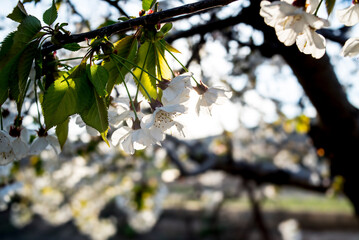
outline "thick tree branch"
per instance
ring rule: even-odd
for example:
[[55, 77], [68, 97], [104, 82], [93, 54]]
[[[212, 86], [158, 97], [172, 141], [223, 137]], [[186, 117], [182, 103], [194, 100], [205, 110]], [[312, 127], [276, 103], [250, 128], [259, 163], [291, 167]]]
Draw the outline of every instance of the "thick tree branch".
[[[311, 181], [311, 172], [304, 169], [295, 172], [287, 169], [282, 169], [269, 162], [261, 163], [250, 163], [244, 160], [233, 161], [232, 156], [231, 155], [225, 156], [218, 156], [205, 150], [201, 144], [191, 144], [177, 139], [170, 136], [167, 136], [164, 146], [170, 159], [177, 167], [183, 177], [198, 175], [209, 170], [219, 170], [235, 176], [239, 176], [246, 180], [251, 180], [259, 184], [266, 183], [270, 183], [278, 185], [294, 186], [300, 188], [317, 192], [326, 192], [330, 186], [330, 182], [320, 181], [316, 184]], [[193, 170], [188, 170], [176, 154], [176, 149], [180, 146], [186, 146], [190, 158], [199, 164], [198, 168]]]
[[207, 1], [202, 1], [167, 10], [166, 10], [126, 21], [117, 23], [112, 25], [88, 32], [84, 33], [65, 36], [61, 39], [57, 39], [60, 43], [60, 45], [51, 45], [43, 49], [43, 52], [46, 53], [60, 49], [62, 45], [69, 43], [78, 42], [84, 41], [86, 39], [90, 39], [94, 38], [98, 36], [109, 36], [117, 32], [123, 32], [134, 29], [136, 27], [142, 25], [154, 25], [163, 21], [170, 18], [184, 14], [188, 14], [211, 8], [219, 7], [227, 5], [237, 0], [205, 0]]

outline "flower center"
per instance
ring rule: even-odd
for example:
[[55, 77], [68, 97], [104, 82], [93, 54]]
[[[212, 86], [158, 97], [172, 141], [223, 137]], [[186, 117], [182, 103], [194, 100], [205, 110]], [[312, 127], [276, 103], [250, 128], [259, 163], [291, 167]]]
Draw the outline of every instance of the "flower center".
[[156, 117], [154, 125], [156, 127], [163, 130], [163, 131], [166, 130], [174, 124], [173, 117], [176, 116], [176, 113], [171, 113], [160, 110], [156, 115]]
[[359, 2], [359, 0], [352, 0], [353, 5], [354, 4], [358, 4]]

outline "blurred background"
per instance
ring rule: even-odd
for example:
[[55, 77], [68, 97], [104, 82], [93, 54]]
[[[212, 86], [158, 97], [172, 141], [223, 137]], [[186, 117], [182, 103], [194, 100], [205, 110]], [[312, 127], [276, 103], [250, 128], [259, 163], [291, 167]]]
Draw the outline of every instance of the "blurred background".
[[[317, 62], [300, 53], [295, 47], [286, 47], [277, 41], [274, 31], [265, 25], [259, 14], [259, 1], [240, 0], [220, 8], [208, 9], [197, 13], [173, 18], [174, 28], [165, 39], [182, 53], [175, 56], [199, 79], [211, 86], [222, 86], [232, 91], [232, 96], [228, 101], [213, 107], [211, 114], [203, 113], [198, 117], [194, 113], [183, 119], [185, 138], [176, 135], [168, 136], [161, 147], [157, 145], [129, 156], [114, 146], [110, 148], [89, 130], [76, 123], [76, 116], [70, 120], [70, 136], [60, 156], [51, 149], [43, 153], [0, 168], [0, 235], [2, 240], [81, 239], [209, 239], [267, 240], [272, 239], [295, 240], [359, 240], [359, 231], [355, 212], [356, 198], [351, 191], [343, 187], [348, 178], [355, 185], [358, 181], [343, 174], [337, 159], [343, 157], [347, 168], [355, 168], [355, 145], [346, 144], [348, 153], [341, 156], [335, 144], [345, 141], [345, 136], [331, 134], [329, 126], [333, 121], [340, 131], [342, 123], [335, 117], [341, 115], [342, 102], [353, 108], [359, 107], [358, 58], [345, 58], [340, 55], [341, 47], [348, 37], [359, 35], [357, 27], [348, 28], [340, 25], [333, 15], [327, 17], [324, 6], [318, 13], [331, 21], [331, 27], [320, 32], [327, 38], [327, 55]], [[57, 0], [59, 15], [58, 22], [68, 22], [71, 33], [84, 32], [115, 23], [120, 16], [137, 16], [142, 7], [140, 0]], [[0, 13], [0, 40], [18, 26], [6, 17], [16, 5], [17, 0], [3, 1]], [[51, 4], [51, 0], [24, 0], [27, 13], [42, 19], [42, 14]], [[26, 107], [29, 115], [24, 118], [24, 126], [35, 132], [37, 113], [33, 102], [28, 101]], [[9, 101], [2, 106], [4, 121], [14, 120], [16, 107]], [[163, 11], [195, 1], [158, 1]], [[64, 59], [82, 56], [86, 53], [57, 50], [57, 58]], [[174, 70], [181, 72], [181, 67], [169, 54], [168, 59]], [[350, 5], [350, 1], [338, 1], [335, 7], [341, 9]], [[117, 90], [121, 98], [124, 94], [120, 86]], [[332, 88], [337, 91], [326, 94]], [[331, 145], [325, 141], [332, 138]]]

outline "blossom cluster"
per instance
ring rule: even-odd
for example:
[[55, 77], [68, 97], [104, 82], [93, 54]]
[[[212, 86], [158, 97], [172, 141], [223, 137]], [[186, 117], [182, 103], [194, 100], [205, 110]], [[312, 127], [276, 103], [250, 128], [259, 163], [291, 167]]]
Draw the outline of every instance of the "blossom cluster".
[[[314, 58], [320, 59], [325, 54], [326, 42], [325, 38], [316, 32], [316, 30], [329, 26], [329, 22], [325, 19], [316, 16], [319, 8], [322, 1], [314, 0], [284, 0], [271, 2], [264, 0], [261, 3], [260, 15], [263, 17], [266, 24], [274, 28], [279, 41], [283, 43], [287, 46], [292, 46], [295, 42], [299, 50], [305, 54], [309, 54]], [[337, 16], [340, 22], [348, 26], [353, 26], [359, 22], [359, 1], [354, 0], [352, 5], [345, 9], [337, 11]], [[342, 51], [342, 55], [347, 56], [354, 56], [359, 54], [359, 38], [349, 38], [343, 47]]]
[[[37, 155], [41, 153], [45, 149], [49, 146], [51, 146], [57, 154], [60, 152], [60, 146], [56, 137], [48, 134], [46, 130], [42, 126], [37, 132], [38, 136], [34, 139], [32, 136], [36, 135], [36, 133], [30, 130], [22, 125], [22, 117], [16, 116], [5, 107], [2, 111], [2, 130], [0, 130], [0, 166], [9, 164], [15, 160], [20, 160], [28, 156]], [[10, 104], [8, 107], [11, 108]]]
[[163, 80], [158, 83], [158, 87], [162, 89], [162, 95], [161, 99], [151, 99], [149, 103], [152, 113], [150, 114], [141, 113], [140, 102], [131, 100], [129, 105], [125, 105], [117, 103], [114, 108], [109, 110], [110, 124], [115, 127], [118, 127], [122, 121], [126, 121], [127, 126], [123, 126], [115, 130], [112, 135], [111, 139], [113, 146], [118, 146], [127, 153], [134, 154], [135, 150], [140, 150], [154, 144], [161, 145], [161, 141], [165, 140], [165, 135], [174, 131], [179, 133], [184, 136], [183, 124], [178, 121], [178, 117], [188, 112], [188, 103], [190, 99], [191, 92], [196, 92], [198, 95], [196, 106], [196, 111], [198, 115], [203, 109], [207, 109], [211, 114], [211, 109], [214, 104], [221, 104], [223, 100], [230, 96], [230, 92], [220, 88], [212, 87], [208, 87], [202, 82], [198, 83], [194, 88], [191, 84], [192, 73], [185, 73], [170, 80]]

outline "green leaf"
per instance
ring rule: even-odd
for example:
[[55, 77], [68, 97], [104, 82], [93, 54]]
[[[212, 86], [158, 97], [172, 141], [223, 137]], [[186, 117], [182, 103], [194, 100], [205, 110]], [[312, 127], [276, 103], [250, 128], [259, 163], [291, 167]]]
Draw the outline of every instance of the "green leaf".
[[68, 131], [69, 119], [71, 118], [67, 118], [64, 122], [61, 123], [56, 126], [56, 133], [59, 143], [61, 147], [62, 150], [67, 139], [68, 135]]
[[106, 90], [106, 85], [108, 81], [109, 75], [107, 71], [103, 66], [99, 65], [92, 65], [91, 68], [88, 64], [87, 67], [87, 75], [91, 82], [95, 88], [99, 96], [104, 97], [108, 94]]
[[[154, 44], [151, 42], [147, 41], [141, 45], [139, 49], [138, 54], [137, 65], [145, 70], [154, 76], [156, 76], [156, 61], [157, 63]], [[151, 97], [155, 99], [157, 98], [157, 94], [156, 79], [151, 76], [147, 73], [143, 71], [139, 68], [136, 68], [133, 72], [134, 74], [142, 84], [143, 86], [140, 86], [140, 90], [145, 97], [149, 100], [147, 95], [143, 88], [144, 87], [148, 93]]]
[[1, 44], [0, 53], [0, 59], [1, 59], [8, 53], [12, 46], [14, 41], [14, 36], [16, 32], [12, 32], [8, 34]]
[[108, 94], [110, 94], [115, 84], [120, 84], [124, 80], [123, 78], [129, 71], [126, 69], [132, 69], [135, 67], [130, 62], [134, 63], [135, 61], [138, 45], [137, 39], [132, 36], [126, 36], [114, 44], [114, 50], [118, 52], [115, 54], [122, 58], [127, 59], [128, 62], [124, 61], [122, 65], [118, 67], [120, 68], [121, 74], [115, 64], [117, 64], [111, 60], [110, 62], [103, 61], [102, 66], [108, 71], [109, 75], [107, 86], [107, 90]]
[[31, 41], [38, 33], [41, 29], [41, 23], [36, 17], [32, 16], [27, 16], [21, 23], [18, 27], [17, 33], [15, 34], [14, 39], [14, 44], [16, 44], [16, 47], [22, 47]]
[[147, 11], [148, 10], [153, 6], [156, 1], [157, 0], [142, 0], [142, 6], [143, 10]]
[[12, 60], [8, 62], [5, 66], [0, 69], [0, 106], [5, 102], [8, 96], [9, 90], [9, 82], [10, 76], [12, 76], [16, 75], [16, 67], [18, 59], [19, 58], [13, 58]]
[[16, 69], [16, 73], [9, 81], [10, 89], [10, 93], [13, 99], [15, 99], [17, 103], [18, 111], [20, 111], [26, 94], [28, 82], [30, 81], [29, 76], [35, 56], [37, 55], [37, 51], [41, 51], [38, 48], [39, 41], [29, 43], [23, 51], [18, 60]]
[[94, 89], [91, 93], [92, 93], [91, 100], [92, 98], [91, 106], [89, 109], [85, 110], [80, 113], [81, 117], [85, 123], [89, 126], [93, 127], [101, 133], [107, 133], [109, 125], [108, 120], [108, 114], [107, 107], [105, 101], [105, 99], [100, 97]]
[[21, 1], [19, 1], [17, 5], [13, 10], [14, 11], [7, 16], [7, 17], [17, 22], [21, 23], [28, 15]]
[[166, 79], [168, 80], [172, 78], [172, 72], [167, 63], [166, 64], [165, 54], [165, 50], [163, 46], [163, 45], [158, 42], [156, 42], [155, 44], [154, 42], [156, 58], [158, 59], [156, 63], [157, 66], [159, 79]]
[[70, 75], [64, 74], [51, 85], [47, 90], [44, 96], [43, 105], [43, 111], [46, 125], [47, 129], [62, 123], [70, 116], [76, 113], [79, 113], [87, 108], [89, 108], [89, 104], [91, 96], [92, 88], [86, 76], [86, 72], [82, 70], [80, 66], [71, 72]]
[[172, 29], [173, 25], [172, 23], [167, 23], [163, 26], [162, 27], [160, 31], [164, 34], [168, 33], [171, 29]]
[[162, 43], [164, 43], [167, 50], [174, 53], [181, 53], [181, 52], [169, 44], [164, 40], [161, 40]]
[[325, 0], [325, 3], [328, 15], [329, 16], [333, 10], [336, 0]]
[[81, 49], [81, 46], [77, 43], [71, 43], [63, 45], [63, 48], [71, 51], [77, 51]]
[[54, 23], [54, 22], [57, 18], [58, 15], [55, 3], [55, 1], [53, 0], [52, 2], [52, 6], [44, 12], [43, 16], [43, 20], [46, 24], [50, 25]]

